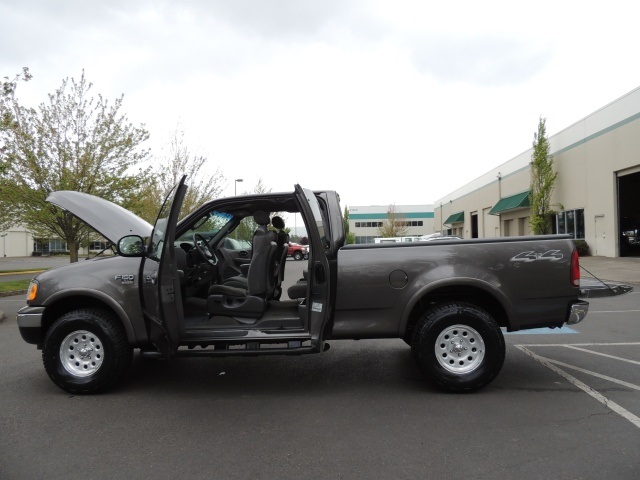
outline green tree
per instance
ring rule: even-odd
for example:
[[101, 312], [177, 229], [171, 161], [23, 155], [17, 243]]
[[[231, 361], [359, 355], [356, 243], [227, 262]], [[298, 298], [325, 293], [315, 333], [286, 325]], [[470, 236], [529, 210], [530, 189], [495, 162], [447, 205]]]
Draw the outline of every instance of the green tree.
[[149, 182], [146, 187], [146, 193], [136, 199], [127, 207], [149, 222], [153, 224], [166, 196], [178, 182], [182, 176], [186, 174], [188, 189], [182, 204], [180, 218], [183, 218], [205, 202], [219, 197], [223, 191], [225, 178], [218, 167], [213, 173], [206, 173], [207, 157], [192, 152], [185, 142], [185, 133], [178, 125], [172, 133], [167, 145], [163, 147], [164, 153], [158, 160], [154, 161]]
[[47, 203], [46, 198], [52, 191], [71, 190], [96, 195], [127, 207], [140, 195], [147, 183], [148, 169], [142, 170], [139, 165], [148, 157], [148, 150], [140, 147], [150, 136], [143, 126], [133, 126], [121, 112], [123, 95], [111, 103], [100, 95], [95, 99], [89, 96], [92, 84], [87, 81], [83, 71], [79, 80], [66, 78], [55, 92], [48, 95], [48, 103], [42, 103], [36, 108], [28, 108], [20, 104], [16, 96], [16, 81], [5, 82], [0, 110], [0, 162], [6, 167], [0, 179], [0, 204], [12, 206], [12, 221], [21, 224], [37, 237], [57, 237], [65, 240], [73, 262], [77, 261], [80, 239], [87, 238], [88, 226], [70, 214]]
[[390, 205], [387, 214], [387, 218], [378, 229], [379, 235], [385, 238], [394, 237], [398, 237], [406, 235], [408, 229], [405, 215], [397, 211], [397, 210], [395, 205]]
[[349, 213], [348, 206], [345, 206], [343, 219], [344, 223], [345, 239], [345, 244], [351, 244], [355, 243], [355, 234], [350, 232], [349, 223]]
[[[251, 242], [253, 238], [253, 234], [258, 226], [252, 217], [245, 217], [234, 232], [234, 236], [238, 239], [248, 241], [246, 242]], [[260, 177], [252, 191], [244, 191], [242, 195], [253, 194], [262, 194], [271, 192], [271, 189], [267, 189]], [[278, 215], [278, 212], [270, 212], [271, 216]]]
[[551, 223], [552, 215], [556, 212], [552, 209], [551, 198], [558, 173], [553, 170], [553, 157], [550, 153], [550, 146], [546, 132], [546, 118], [540, 117], [537, 131], [534, 135], [533, 148], [530, 167], [531, 175], [531, 190], [530, 199], [531, 209], [530, 224], [534, 234], [547, 234], [551, 233]]
[[[8, 106], [12, 100], [16, 88], [20, 81], [28, 82], [33, 77], [25, 66], [20, 74], [15, 75], [13, 80], [6, 76], [0, 84], [0, 128], [4, 125], [10, 125], [12, 118]], [[15, 221], [15, 205], [3, 201], [0, 194], [0, 231], [6, 231]], [[4, 142], [0, 139], [0, 181], [5, 177], [8, 169], [8, 165], [6, 160], [2, 154], [5, 149]]]

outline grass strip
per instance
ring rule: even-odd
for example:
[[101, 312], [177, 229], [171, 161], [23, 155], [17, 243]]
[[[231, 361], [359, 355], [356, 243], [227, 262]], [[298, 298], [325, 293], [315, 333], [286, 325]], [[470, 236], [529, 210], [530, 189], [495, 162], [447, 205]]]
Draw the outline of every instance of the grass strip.
[[0, 293], [12, 291], [26, 290], [28, 287], [31, 279], [25, 279], [23, 280], [17, 280], [4, 282], [0, 282]]

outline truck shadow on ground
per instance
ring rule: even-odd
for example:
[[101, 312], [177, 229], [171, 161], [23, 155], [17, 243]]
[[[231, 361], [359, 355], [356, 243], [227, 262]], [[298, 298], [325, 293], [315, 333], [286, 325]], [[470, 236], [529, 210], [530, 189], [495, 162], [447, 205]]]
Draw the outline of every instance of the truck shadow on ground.
[[117, 389], [121, 392], [138, 390], [151, 391], [162, 391], [163, 395], [174, 393], [182, 395], [185, 391], [223, 395], [259, 394], [263, 395], [280, 394], [284, 391], [289, 395], [307, 395], [311, 392], [352, 391], [366, 392], [374, 389], [377, 395], [385, 391], [437, 391], [424, 378], [415, 364], [410, 348], [401, 341], [376, 341], [349, 341], [333, 342], [330, 351], [317, 355], [290, 356], [278, 355], [274, 356], [202, 358], [181, 357], [173, 361], [145, 359], [136, 354], [131, 368], [127, 376]]

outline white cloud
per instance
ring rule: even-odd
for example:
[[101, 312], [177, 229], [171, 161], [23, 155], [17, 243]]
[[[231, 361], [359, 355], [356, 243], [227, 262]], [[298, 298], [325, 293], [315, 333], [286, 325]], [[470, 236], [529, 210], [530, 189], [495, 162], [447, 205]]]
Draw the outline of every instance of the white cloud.
[[112, 98], [125, 94], [123, 110], [133, 122], [146, 124], [152, 135], [152, 148], [157, 152], [168, 132], [181, 122], [188, 140], [230, 179], [245, 178], [241, 189], [248, 189], [260, 179], [272, 190], [290, 190], [295, 182], [314, 188], [336, 188], [346, 205], [430, 203], [529, 148], [539, 115], [546, 116], [550, 135], [640, 85], [640, 66], [635, 62], [637, 6], [629, 2], [538, 2], [531, 4], [504, 1], [428, 2], [413, 0], [366, 2], [358, 0], [305, 1], [295, 0], [184, 1], [130, 2], [124, 0], [100, 2], [26, 0], [19, 2], [0, 1], [0, 76], [11, 76], [27, 65], [35, 76], [31, 83], [19, 86], [18, 96], [28, 103], [42, 102], [67, 77], [79, 78], [83, 68], [96, 93]]

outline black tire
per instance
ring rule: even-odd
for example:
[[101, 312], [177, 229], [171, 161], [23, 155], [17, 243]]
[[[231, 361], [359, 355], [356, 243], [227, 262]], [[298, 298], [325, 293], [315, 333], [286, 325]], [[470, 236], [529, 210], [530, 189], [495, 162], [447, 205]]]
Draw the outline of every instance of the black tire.
[[295, 251], [293, 254], [293, 256], [294, 260], [298, 261], [302, 260], [303, 256], [302, 252], [298, 251]]
[[79, 309], [65, 314], [55, 321], [45, 336], [42, 356], [45, 370], [54, 383], [65, 391], [75, 394], [91, 394], [105, 391], [113, 386], [125, 373], [131, 364], [132, 356], [132, 349], [129, 344], [123, 327], [110, 312], [96, 309]]
[[499, 326], [490, 314], [475, 305], [462, 302], [454, 302], [438, 305], [428, 310], [415, 327], [412, 342], [413, 355], [420, 369], [427, 378], [441, 389], [452, 392], [470, 392], [478, 390], [490, 383], [498, 374], [503, 366], [505, 355], [505, 341]]

